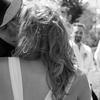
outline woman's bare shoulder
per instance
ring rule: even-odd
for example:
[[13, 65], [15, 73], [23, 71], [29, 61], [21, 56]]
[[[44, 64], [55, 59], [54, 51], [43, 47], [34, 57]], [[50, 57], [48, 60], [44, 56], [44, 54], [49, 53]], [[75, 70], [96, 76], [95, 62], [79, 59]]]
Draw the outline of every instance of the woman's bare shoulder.
[[81, 91], [87, 91], [85, 90], [90, 91], [89, 83], [87, 77], [85, 73], [79, 70], [77, 70], [76, 73], [74, 83], [73, 81], [73, 86], [74, 90], [76, 90], [79, 95]]
[[87, 77], [85, 73], [78, 69], [76, 71], [75, 78], [76, 84], [81, 84], [81, 85], [85, 83], [86, 82], [88, 82]]
[[[77, 70], [76, 73], [76, 78], [74, 84], [74, 89], [77, 93], [77, 98], [78, 96], [79, 100], [89, 100], [91, 99], [91, 92], [89, 84], [88, 79], [85, 73], [79, 70]], [[82, 99], [80, 99], [80, 98], [81, 98]]]

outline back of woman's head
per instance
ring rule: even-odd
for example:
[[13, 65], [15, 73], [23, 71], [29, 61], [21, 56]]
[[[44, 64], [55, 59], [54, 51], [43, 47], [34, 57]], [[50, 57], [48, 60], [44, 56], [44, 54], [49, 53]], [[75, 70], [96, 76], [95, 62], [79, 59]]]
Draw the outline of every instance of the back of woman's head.
[[68, 22], [64, 22], [65, 20], [64, 11], [62, 14], [61, 9], [62, 9], [60, 5], [61, 1], [61, 0], [59, 2], [56, 0], [36, 0], [34, 3], [34, 0], [32, 1], [28, 2], [22, 6], [21, 17], [20, 21], [21, 21], [20, 29], [18, 39], [19, 39], [17, 48], [16, 48], [14, 56], [18, 56], [24, 59], [34, 59], [41, 59], [46, 65], [48, 69], [48, 73], [50, 80], [48, 84], [53, 93], [52, 95], [58, 100], [62, 100], [63, 97], [65, 92], [65, 88], [68, 83], [69, 78], [73, 75], [74, 71], [73, 64], [71, 60], [72, 51], [69, 44], [68, 39], [67, 25], [66, 28], [64, 25]]

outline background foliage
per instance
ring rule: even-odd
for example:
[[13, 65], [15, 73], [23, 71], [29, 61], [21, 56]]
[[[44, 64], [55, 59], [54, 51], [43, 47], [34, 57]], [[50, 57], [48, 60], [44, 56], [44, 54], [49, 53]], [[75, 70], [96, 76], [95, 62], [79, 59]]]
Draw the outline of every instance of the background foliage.
[[100, 36], [99, 37], [100, 29], [98, 28], [96, 28], [97, 23], [100, 24], [97, 22], [100, 22], [100, 17], [99, 13], [98, 16], [95, 11], [95, 8], [90, 8], [89, 10], [88, 5], [89, 7], [88, 3], [83, 3], [83, 0], [63, 0], [63, 6], [64, 6], [68, 7], [69, 11], [68, 9], [68, 16], [70, 17], [69, 20], [70, 18], [70, 23], [72, 24], [76, 22], [80, 22], [84, 24], [85, 24], [86, 28], [84, 37], [83, 42], [89, 45], [90, 47], [95, 48], [96, 48], [96, 47], [98, 43], [99, 38]]

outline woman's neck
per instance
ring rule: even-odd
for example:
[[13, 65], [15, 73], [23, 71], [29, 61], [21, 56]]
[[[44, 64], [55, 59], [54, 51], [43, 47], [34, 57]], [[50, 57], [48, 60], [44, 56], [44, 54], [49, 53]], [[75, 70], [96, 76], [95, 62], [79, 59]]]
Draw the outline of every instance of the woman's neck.
[[27, 70], [31, 70], [31, 71], [36, 72], [39, 73], [37, 72], [42, 73], [46, 73], [47, 69], [46, 67], [40, 59], [36, 60], [28, 60], [20, 59], [21, 65], [21, 67], [26, 68]]

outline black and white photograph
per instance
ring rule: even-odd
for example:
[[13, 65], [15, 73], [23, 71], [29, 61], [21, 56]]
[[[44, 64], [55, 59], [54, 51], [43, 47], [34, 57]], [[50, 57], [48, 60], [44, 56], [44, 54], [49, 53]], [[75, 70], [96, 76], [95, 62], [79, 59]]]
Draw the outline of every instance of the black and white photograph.
[[100, 100], [100, 0], [0, 0], [0, 100]]

